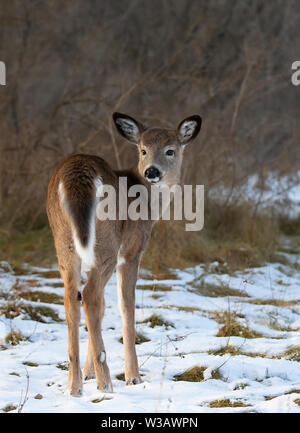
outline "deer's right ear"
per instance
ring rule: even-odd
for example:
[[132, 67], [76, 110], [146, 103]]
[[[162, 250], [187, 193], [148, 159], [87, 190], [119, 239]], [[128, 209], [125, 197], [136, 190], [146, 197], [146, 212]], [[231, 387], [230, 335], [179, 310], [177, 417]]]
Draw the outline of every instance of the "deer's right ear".
[[134, 144], [138, 144], [140, 137], [142, 133], [146, 128], [140, 123], [131, 117], [122, 113], [114, 112], [113, 115], [113, 119], [116, 127], [119, 133], [126, 139]]
[[182, 145], [186, 145], [189, 141], [193, 140], [198, 134], [201, 128], [202, 121], [201, 117], [197, 115], [194, 115], [184, 119], [179, 125], [177, 129], [177, 133], [179, 140]]

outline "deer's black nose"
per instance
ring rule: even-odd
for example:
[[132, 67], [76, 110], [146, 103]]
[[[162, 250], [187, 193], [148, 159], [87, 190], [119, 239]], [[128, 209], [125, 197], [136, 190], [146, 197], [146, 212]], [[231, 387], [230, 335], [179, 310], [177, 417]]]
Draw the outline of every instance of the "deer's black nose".
[[151, 180], [152, 179], [159, 178], [160, 176], [160, 171], [156, 168], [152, 166], [146, 169], [144, 174], [146, 178]]

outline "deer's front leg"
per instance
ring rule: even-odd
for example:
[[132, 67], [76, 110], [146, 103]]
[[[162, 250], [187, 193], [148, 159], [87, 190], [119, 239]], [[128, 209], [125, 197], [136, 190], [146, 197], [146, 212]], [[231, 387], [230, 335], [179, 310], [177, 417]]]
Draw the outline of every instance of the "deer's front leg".
[[94, 364], [92, 350], [92, 346], [91, 339], [89, 339], [88, 348], [88, 352], [86, 360], [83, 371], [84, 371], [84, 379], [87, 380], [92, 379], [96, 377], [95, 374]]
[[139, 264], [139, 260], [132, 261], [125, 261], [117, 267], [118, 293], [119, 303], [122, 316], [123, 332], [123, 341], [125, 357], [125, 376], [126, 384], [137, 384], [141, 382], [141, 378], [138, 369], [138, 364], [135, 346], [135, 289]]

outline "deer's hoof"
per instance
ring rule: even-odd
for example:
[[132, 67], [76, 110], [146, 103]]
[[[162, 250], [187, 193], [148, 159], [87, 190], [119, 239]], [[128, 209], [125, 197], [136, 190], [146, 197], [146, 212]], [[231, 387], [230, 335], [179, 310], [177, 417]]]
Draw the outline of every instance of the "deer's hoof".
[[106, 384], [105, 387], [106, 392], [112, 393], [113, 392], [113, 388], [111, 384]]
[[95, 375], [90, 375], [86, 374], [84, 377], [84, 379], [85, 381], [93, 379], [97, 378], [96, 377]]
[[136, 385], [142, 382], [140, 378], [138, 377], [134, 377], [136, 378], [128, 379], [126, 381], [126, 385]]
[[80, 388], [78, 389], [71, 389], [70, 391], [70, 395], [73, 397], [81, 397], [82, 395], [82, 389]]
[[113, 392], [113, 388], [111, 383], [107, 383], [109, 384], [104, 385], [104, 387], [99, 385], [97, 385], [97, 389], [102, 392], [106, 392], [111, 393]]

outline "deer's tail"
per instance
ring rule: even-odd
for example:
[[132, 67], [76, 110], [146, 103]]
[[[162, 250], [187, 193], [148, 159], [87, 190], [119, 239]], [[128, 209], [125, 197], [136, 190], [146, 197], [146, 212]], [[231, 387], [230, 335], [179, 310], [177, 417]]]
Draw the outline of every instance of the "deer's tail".
[[58, 190], [61, 204], [65, 210], [70, 220], [74, 244], [77, 253], [81, 259], [85, 270], [91, 269], [95, 264], [95, 255], [94, 251], [96, 239], [95, 221], [96, 213], [96, 191], [102, 184], [102, 179], [100, 176], [94, 177], [73, 177], [72, 182], [68, 182], [68, 178], [64, 179], [60, 181]]

